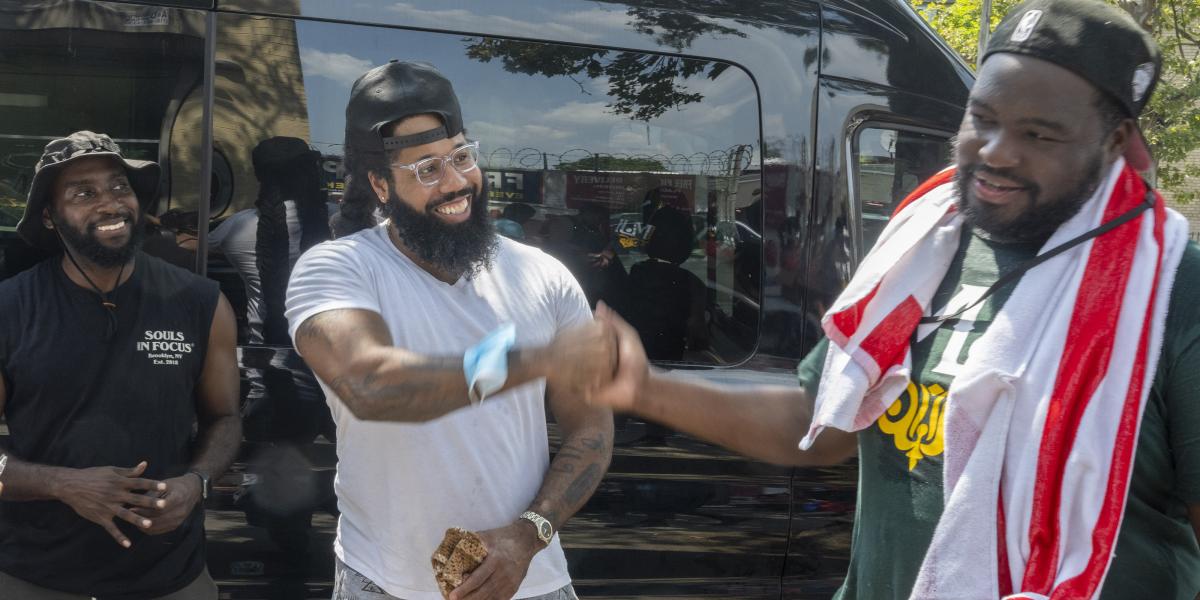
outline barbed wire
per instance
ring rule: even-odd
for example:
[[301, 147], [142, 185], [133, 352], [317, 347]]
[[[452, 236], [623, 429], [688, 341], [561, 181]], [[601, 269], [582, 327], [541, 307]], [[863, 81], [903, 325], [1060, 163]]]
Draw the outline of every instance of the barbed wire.
[[[515, 149], [501, 147], [482, 152], [481, 165], [484, 169], [560, 170], [561, 165], [568, 164], [575, 170], [590, 170], [601, 171], [622, 170], [660, 170], [664, 172], [709, 175], [725, 175], [736, 174], [751, 167], [754, 157], [754, 146], [742, 144], [706, 153], [698, 152], [688, 155], [680, 154], [599, 153], [580, 148], [571, 149], [560, 153], [550, 153], [531, 147]], [[622, 163], [631, 167], [627, 169], [620, 168]]]

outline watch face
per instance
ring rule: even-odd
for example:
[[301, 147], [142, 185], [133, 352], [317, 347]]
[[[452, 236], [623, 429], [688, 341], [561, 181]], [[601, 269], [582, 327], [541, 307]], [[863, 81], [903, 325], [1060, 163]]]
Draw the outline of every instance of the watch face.
[[552, 526], [548, 523], [542, 523], [540, 526], [540, 534], [543, 539], [547, 539], [551, 537], [552, 533]]

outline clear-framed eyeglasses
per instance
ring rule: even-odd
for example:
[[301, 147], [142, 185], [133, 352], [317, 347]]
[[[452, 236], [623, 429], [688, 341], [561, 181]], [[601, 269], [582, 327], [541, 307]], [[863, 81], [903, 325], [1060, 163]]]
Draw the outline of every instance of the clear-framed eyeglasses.
[[447, 163], [461, 174], [466, 174], [478, 168], [478, 161], [479, 141], [472, 141], [457, 147], [450, 153], [442, 157], [430, 157], [408, 164], [392, 163], [390, 167], [412, 170], [418, 182], [425, 186], [430, 187], [440, 182], [444, 175]]

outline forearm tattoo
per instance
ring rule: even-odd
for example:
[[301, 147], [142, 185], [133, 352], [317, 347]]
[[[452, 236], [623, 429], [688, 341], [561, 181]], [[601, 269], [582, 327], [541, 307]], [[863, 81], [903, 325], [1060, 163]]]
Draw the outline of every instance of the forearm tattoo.
[[[419, 357], [414, 355], [383, 362], [374, 369], [364, 373], [344, 371], [328, 381], [329, 386], [356, 415], [363, 419], [412, 422], [436, 418], [464, 405], [466, 401], [466, 388], [462, 373], [461, 357]], [[307, 346], [306, 354], [323, 353], [337, 360], [348, 353], [337, 340], [360, 340], [366, 338], [375, 338], [390, 345], [390, 339], [380, 339], [379, 333], [360, 325], [347, 325], [341, 311], [331, 311], [310, 317], [296, 330], [297, 346]]]
[[534, 511], [549, 519], [558, 529], [585, 504], [595, 490], [607, 470], [611, 456], [611, 441], [607, 435], [588, 432], [567, 438], [554, 457], [540, 491], [532, 506]]

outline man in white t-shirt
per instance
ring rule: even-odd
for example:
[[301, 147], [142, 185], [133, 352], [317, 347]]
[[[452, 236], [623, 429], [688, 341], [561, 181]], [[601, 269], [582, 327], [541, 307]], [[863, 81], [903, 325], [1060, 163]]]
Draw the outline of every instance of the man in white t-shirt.
[[[458, 101], [448, 81], [429, 65], [393, 61], [367, 72], [353, 85], [346, 118], [345, 163], [350, 175], [341, 216], [359, 232], [314, 247], [297, 262], [288, 288], [287, 315], [294, 344], [321, 381], [337, 426], [338, 471], [335, 484], [341, 512], [335, 548], [337, 558], [334, 600], [440, 600], [430, 558], [448, 527], [461, 527], [478, 533], [488, 551], [486, 560], [450, 595], [451, 600], [575, 599], [564, 555], [555, 532], [587, 501], [608, 467], [612, 445], [612, 413], [577, 401], [610, 379], [615, 367], [615, 331], [593, 319], [583, 292], [565, 267], [540, 250], [497, 236], [490, 222], [476, 145], [465, 138]], [[545, 412], [547, 404], [560, 428], [564, 445], [550, 461]], [[388, 219], [373, 225], [376, 208]]]

